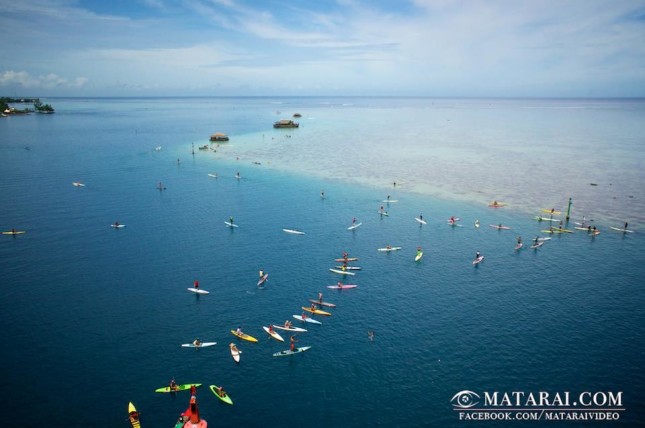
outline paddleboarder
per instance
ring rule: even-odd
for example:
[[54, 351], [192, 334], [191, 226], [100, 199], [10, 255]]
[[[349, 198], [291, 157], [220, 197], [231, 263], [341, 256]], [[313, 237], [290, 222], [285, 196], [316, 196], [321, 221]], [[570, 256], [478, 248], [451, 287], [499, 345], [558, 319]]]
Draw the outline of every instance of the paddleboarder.
[[321, 303], [323, 302], [323, 296], [322, 292], [319, 292], [318, 295], [318, 302]]
[[[290, 350], [293, 352], [295, 349], [295, 344], [297, 340], [296, 339], [295, 335], [292, 335], [290, 338]], [[303, 318], [304, 320], [304, 315]]]
[[195, 289], [199, 289], [199, 282], [200, 281], [196, 280], [194, 282], [194, 287]]

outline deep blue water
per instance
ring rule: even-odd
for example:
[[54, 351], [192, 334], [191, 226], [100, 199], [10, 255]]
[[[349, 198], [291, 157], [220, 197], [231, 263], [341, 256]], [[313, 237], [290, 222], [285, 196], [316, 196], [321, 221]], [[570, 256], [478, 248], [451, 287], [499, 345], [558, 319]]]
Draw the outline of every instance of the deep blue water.
[[[170, 427], [188, 404], [188, 394], [154, 394], [173, 377], [180, 383], [223, 384], [236, 404], [226, 407], [203, 386], [198, 394], [201, 413], [211, 426], [283, 426], [287, 424], [352, 427], [375, 426], [467, 426], [478, 422], [459, 422], [450, 400], [458, 391], [623, 391], [622, 426], [634, 426], [645, 418], [641, 395], [645, 390], [643, 312], [645, 301], [642, 233], [623, 235], [600, 225], [602, 233], [593, 240], [583, 233], [555, 237], [538, 250], [513, 251], [517, 234], [527, 243], [546, 227], [519, 212], [421, 196], [395, 188], [368, 187], [299, 175], [246, 162], [218, 159], [194, 149], [208, 134], [225, 129], [230, 135], [270, 130], [275, 108], [266, 99], [85, 100], [52, 100], [57, 114], [3, 118], [0, 122], [0, 189], [3, 195], [0, 229], [26, 230], [27, 234], [0, 239], [0, 320], [4, 339], [0, 359], [5, 392], [0, 407], [5, 415], [27, 408], [20, 427], [127, 426], [127, 402], [136, 403], [144, 427]], [[260, 327], [288, 319], [320, 291], [338, 306], [331, 316], [298, 337], [300, 346], [312, 345], [310, 352], [290, 358], [274, 358], [271, 354], [289, 346], [268, 339]], [[345, 283], [358, 283], [358, 289], [335, 292], [324, 288], [340, 279], [328, 270], [344, 250], [358, 257], [363, 270]], [[196, 351], [178, 346], [196, 338], [219, 343], [214, 347]], [[239, 327], [261, 340], [258, 344], [237, 341], [228, 331]], [[382, 218], [376, 213], [387, 193], [400, 202], [386, 206], [391, 216]], [[227, 350], [232, 341], [243, 351], [241, 364], [235, 365]], [[186, 291], [197, 278], [210, 295], [198, 297]], [[271, 274], [264, 290], [256, 287], [259, 268]], [[385, 254], [375, 250], [388, 244], [403, 246], [402, 251]], [[463, 227], [451, 228], [445, 222], [452, 214], [462, 218]], [[470, 262], [478, 250], [487, 257], [476, 269]], [[223, 225], [231, 214], [240, 227], [231, 231]], [[281, 228], [303, 229], [304, 236], [285, 235]], [[507, 223], [514, 230], [496, 231], [488, 224]], [[418, 264], [413, 261], [417, 245], [426, 253]], [[347, 232], [353, 216], [364, 225]], [[420, 212], [429, 223], [421, 227], [414, 219]], [[118, 231], [108, 226], [116, 220], [128, 226]], [[373, 343], [367, 339], [367, 330], [376, 332]], [[161, 192], [155, 188], [160, 181], [168, 188]], [[216, 170], [220, 178], [206, 176]]]

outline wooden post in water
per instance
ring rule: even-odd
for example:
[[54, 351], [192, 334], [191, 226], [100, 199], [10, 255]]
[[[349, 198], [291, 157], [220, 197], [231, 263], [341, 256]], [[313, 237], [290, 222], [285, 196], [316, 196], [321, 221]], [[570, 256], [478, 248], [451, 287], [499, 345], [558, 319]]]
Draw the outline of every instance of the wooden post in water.
[[572, 198], [570, 197], [568, 202], [568, 206], [565, 219], [568, 222], [570, 218], [570, 212], [572, 204]]

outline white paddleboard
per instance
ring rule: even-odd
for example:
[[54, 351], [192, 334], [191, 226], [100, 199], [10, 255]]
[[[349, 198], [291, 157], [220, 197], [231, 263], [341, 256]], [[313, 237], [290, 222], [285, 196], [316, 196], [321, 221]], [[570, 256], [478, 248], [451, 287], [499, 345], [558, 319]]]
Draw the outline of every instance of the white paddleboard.
[[362, 225], [362, 221], [361, 223], [358, 223], [351, 226], [346, 229], [348, 230], [353, 230], [361, 226]]
[[417, 217], [418, 218], [415, 218], [416, 221], [423, 225], [427, 224], [428, 223], [424, 220]]
[[231, 223], [227, 221], [224, 221], [224, 222], [226, 226], [231, 228], [235, 228], [240, 227], [237, 224]]
[[479, 257], [474, 260], [473, 260], [472, 264], [474, 265], [478, 265], [480, 263], [484, 260], [484, 256], [479, 256]]
[[389, 216], [389, 214], [387, 212], [383, 211], [378, 211], [378, 215], [379, 214], [383, 216]]
[[204, 342], [197, 346], [196, 345], [192, 343], [182, 344], [181, 347], [194, 348], [208, 347], [216, 345], [216, 342]]
[[289, 229], [281, 229], [286, 233], [300, 235], [304, 235], [305, 233], [301, 231], [297, 230]]
[[283, 326], [275, 325], [273, 325], [272, 324], [273, 328], [282, 330], [286, 331], [299, 332], [307, 332], [307, 330], [299, 327], [294, 327], [292, 326], [288, 328]]
[[311, 347], [312, 346], [308, 346], [304, 347], [301, 347], [297, 348], [293, 351], [289, 350], [280, 351], [273, 354], [274, 357], [287, 356], [295, 354], [304, 352], [310, 349]]
[[344, 270], [331, 268], [329, 270], [334, 273], [345, 275], [354, 276], [355, 274], [355, 273], [347, 271], [342, 271]]
[[187, 290], [197, 294], [209, 294], [209, 292], [205, 290], [194, 288], [187, 288]]
[[632, 230], [621, 228], [614, 227], [610, 226], [610, 229], [621, 232], [628, 233], [633, 233], [634, 231]]
[[117, 229], [126, 227], [126, 225], [125, 224], [121, 224], [115, 225], [117, 224], [111, 224], [110, 226], [114, 228], [118, 228]]
[[218, 177], [217, 174], [208, 173], [208, 176], [213, 178], [217, 178]]
[[396, 251], [400, 250], [403, 248], [399, 246], [400, 247], [390, 247], [378, 248], [377, 251], [385, 252]]
[[298, 320], [306, 322], [320, 325], [322, 324], [321, 322], [308, 317], [303, 320], [302, 316], [300, 315], [293, 315], [293, 319], [294, 318]]

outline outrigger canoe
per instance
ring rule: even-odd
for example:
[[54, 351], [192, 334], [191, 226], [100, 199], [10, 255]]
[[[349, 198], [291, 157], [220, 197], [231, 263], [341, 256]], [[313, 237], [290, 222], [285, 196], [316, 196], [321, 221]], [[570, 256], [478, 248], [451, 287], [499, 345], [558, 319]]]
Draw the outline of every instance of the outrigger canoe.
[[242, 332], [240, 333], [238, 333], [234, 330], [230, 330], [231, 333], [235, 336], [239, 338], [250, 342], [257, 343], [258, 341], [257, 339], [249, 335]]

